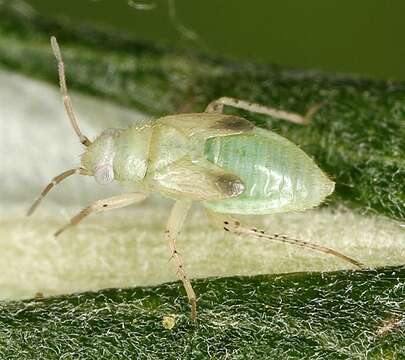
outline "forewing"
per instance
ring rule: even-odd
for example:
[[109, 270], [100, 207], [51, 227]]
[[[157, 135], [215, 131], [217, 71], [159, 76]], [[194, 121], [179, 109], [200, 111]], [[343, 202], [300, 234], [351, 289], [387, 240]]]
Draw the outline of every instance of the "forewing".
[[166, 125], [174, 127], [189, 137], [199, 136], [205, 138], [222, 136], [226, 136], [245, 133], [253, 129], [254, 125], [245, 119], [237, 116], [213, 113], [193, 113], [189, 114], [180, 114], [168, 116], [161, 118], [156, 122]]
[[175, 198], [180, 197], [186, 197], [191, 199], [200, 201], [205, 200], [219, 200], [234, 197], [240, 195], [244, 190], [244, 185], [240, 178], [230, 172], [227, 172], [203, 158], [194, 160], [187, 156], [169, 165], [163, 169], [153, 174], [152, 181], [157, 190]]

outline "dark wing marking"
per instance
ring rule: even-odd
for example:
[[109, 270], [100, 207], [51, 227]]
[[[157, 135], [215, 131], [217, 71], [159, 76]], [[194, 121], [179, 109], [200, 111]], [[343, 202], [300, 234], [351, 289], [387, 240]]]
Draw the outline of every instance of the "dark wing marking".
[[190, 114], [181, 114], [168, 116], [158, 119], [157, 123], [174, 127], [189, 137], [200, 136], [206, 138], [222, 136], [226, 136], [245, 133], [253, 129], [254, 125], [246, 119], [232, 115], [209, 113], [192, 113]]
[[179, 160], [154, 173], [151, 180], [157, 190], [175, 197], [185, 197], [196, 200], [219, 200], [237, 196], [244, 192], [245, 187], [241, 179], [232, 173], [228, 172], [206, 160], [202, 158], [193, 160], [188, 155]]

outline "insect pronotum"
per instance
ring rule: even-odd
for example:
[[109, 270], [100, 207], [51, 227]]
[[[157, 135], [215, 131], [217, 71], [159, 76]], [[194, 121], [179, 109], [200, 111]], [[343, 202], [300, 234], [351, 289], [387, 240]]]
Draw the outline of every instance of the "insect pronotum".
[[176, 246], [176, 240], [182, 228], [192, 202], [197, 201], [207, 210], [210, 219], [221, 228], [232, 233], [283, 242], [333, 255], [358, 267], [362, 267], [361, 263], [345, 255], [327, 247], [277, 234], [270, 234], [239, 222], [231, 214], [253, 215], [305, 210], [319, 205], [334, 189], [334, 184], [303, 151], [286, 139], [270, 131], [258, 128], [244, 118], [223, 114], [223, 107], [228, 106], [268, 115], [299, 124], [307, 124], [318, 107], [312, 107], [305, 116], [224, 96], [211, 102], [203, 113], [176, 114], [160, 118], [150, 123], [123, 129], [110, 129], [103, 132], [92, 142], [82, 134], [67, 90], [63, 59], [55, 37], [51, 37], [51, 45], [58, 64], [60, 88], [67, 114], [74, 130], [86, 150], [81, 157], [81, 165], [57, 175], [45, 188], [28, 211], [28, 215], [32, 214], [45, 196], [57, 183], [74, 174], [93, 176], [99, 184], [108, 184], [114, 181], [136, 185], [139, 191], [100, 200], [87, 207], [71, 219], [69, 223], [56, 232], [55, 237], [93, 213], [124, 207], [144, 200], [149, 192], [157, 192], [175, 200], [166, 226], [165, 237], [170, 244], [171, 254], [191, 305], [191, 317], [196, 320], [197, 310], [197, 298], [186, 272], [183, 260]]

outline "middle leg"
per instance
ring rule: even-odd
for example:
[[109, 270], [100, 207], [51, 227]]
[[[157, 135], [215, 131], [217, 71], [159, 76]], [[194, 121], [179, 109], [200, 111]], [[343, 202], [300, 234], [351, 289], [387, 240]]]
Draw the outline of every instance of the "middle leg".
[[167, 224], [165, 235], [166, 238], [169, 243], [171, 252], [171, 258], [175, 260], [177, 268], [177, 272], [182, 282], [188, 297], [188, 299], [191, 305], [191, 316], [194, 321], [196, 320], [197, 312], [197, 302], [196, 295], [184, 267], [184, 263], [182, 258], [176, 247], [176, 240], [179, 235], [191, 205], [191, 201], [176, 201], [171, 211]]

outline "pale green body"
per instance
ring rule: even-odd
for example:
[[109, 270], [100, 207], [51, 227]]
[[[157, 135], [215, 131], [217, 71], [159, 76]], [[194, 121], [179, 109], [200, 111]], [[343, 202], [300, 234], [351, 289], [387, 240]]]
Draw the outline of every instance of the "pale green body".
[[223, 168], [236, 174], [241, 178], [246, 188], [242, 194], [236, 197], [216, 202], [204, 202], [205, 206], [217, 212], [247, 214], [266, 214], [302, 210], [316, 206], [327, 196], [334, 191], [334, 183], [330, 181], [308, 155], [295, 145], [285, 138], [273, 132], [256, 127], [251, 133], [212, 139], [208, 140], [205, 149], [206, 158]]
[[318, 205], [334, 190], [334, 184], [301, 149], [286, 139], [270, 131], [254, 127], [247, 120], [229, 115], [201, 113], [173, 115], [159, 119], [149, 125], [134, 127], [124, 130], [114, 130], [105, 132], [93, 143], [82, 157], [82, 165], [94, 174], [100, 183], [108, 183], [113, 179], [123, 184], [137, 187], [146, 192], [158, 192], [175, 199], [189, 199], [199, 201], [206, 207], [216, 212], [233, 214], [268, 214], [272, 213], [304, 210]]

